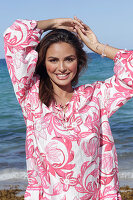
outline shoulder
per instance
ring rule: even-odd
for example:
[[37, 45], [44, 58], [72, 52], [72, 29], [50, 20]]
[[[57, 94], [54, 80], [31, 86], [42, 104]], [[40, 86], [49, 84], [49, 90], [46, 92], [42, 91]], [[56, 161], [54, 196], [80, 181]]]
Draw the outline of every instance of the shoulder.
[[92, 96], [94, 94], [95, 90], [100, 90], [103, 83], [102, 81], [97, 81], [91, 84], [87, 84], [79, 86], [74, 89], [78, 95], [79, 94], [80, 96], [84, 96], [86, 99], [88, 96]]
[[119, 50], [115, 56], [113, 60], [114, 60], [115, 64], [118, 60], [119, 63], [121, 60], [128, 59], [130, 59], [128, 58], [133, 59], [133, 50], [128, 50], [124, 49], [126, 50]]
[[103, 81], [97, 81], [91, 84], [86, 84], [75, 87], [74, 90], [77, 92], [87, 92], [89, 90], [94, 90], [96, 88], [102, 87], [100, 86], [105, 82]]

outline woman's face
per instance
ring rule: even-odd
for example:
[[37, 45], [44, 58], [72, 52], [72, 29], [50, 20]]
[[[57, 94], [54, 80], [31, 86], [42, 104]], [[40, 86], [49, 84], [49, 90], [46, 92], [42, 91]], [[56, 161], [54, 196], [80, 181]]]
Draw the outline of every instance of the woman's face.
[[50, 46], [47, 50], [46, 54], [46, 58], [45, 63], [47, 72], [50, 78], [54, 88], [55, 85], [57, 85], [60, 87], [64, 87], [67, 89], [66, 87], [72, 88], [72, 87], [71, 83], [77, 72], [77, 57], [75, 48], [71, 45], [67, 43], [63, 42], [58, 42], [60, 43], [55, 43]]

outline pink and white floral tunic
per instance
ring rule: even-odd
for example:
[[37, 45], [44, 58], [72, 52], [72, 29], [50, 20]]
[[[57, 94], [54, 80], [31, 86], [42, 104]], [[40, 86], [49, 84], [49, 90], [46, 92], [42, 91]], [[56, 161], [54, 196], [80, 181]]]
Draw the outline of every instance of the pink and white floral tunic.
[[133, 96], [133, 52], [124, 50], [118, 52], [114, 59], [115, 63], [114, 71], [115, 75], [104, 82], [97, 82], [93, 84], [88, 84], [75, 88], [73, 96], [71, 100], [68, 104], [68, 110], [64, 113], [60, 107], [53, 104], [48, 108], [46, 105], [42, 104], [39, 98], [39, 76], [34, 75], [38, 54], [35, 50], [41, 35], [41, 31], [36, 28], [36, 21], [24, 20], [17, 20], [12, 26], [7, 29], [4, 35], [6, 59], [9, 71], [17, 98], [21, 106], [23, 113], [27, 129], [26, 140], [26, 153], [28, 180], [28, 186], [25, 195], [25, 200], [102, 200], [120, 200], [118, 176], [118, 164], [116, 151], [108, 120], [110, 116]]

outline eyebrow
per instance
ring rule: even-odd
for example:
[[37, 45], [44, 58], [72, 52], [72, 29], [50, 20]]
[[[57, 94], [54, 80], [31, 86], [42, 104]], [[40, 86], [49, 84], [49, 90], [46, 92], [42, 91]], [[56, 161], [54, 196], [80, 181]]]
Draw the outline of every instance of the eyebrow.
[[56, 58], [58, 57], [51, 56], [49, 58], [48, 56], [48, 60], [50, 58]]
[[[69, 55], [64, 58], [73, 57], [77, 57], [74, 55]], [[49, 57], [48, 58], [48, 59], [53, 58], [57, 58], [59, 57], [51, 56]]]

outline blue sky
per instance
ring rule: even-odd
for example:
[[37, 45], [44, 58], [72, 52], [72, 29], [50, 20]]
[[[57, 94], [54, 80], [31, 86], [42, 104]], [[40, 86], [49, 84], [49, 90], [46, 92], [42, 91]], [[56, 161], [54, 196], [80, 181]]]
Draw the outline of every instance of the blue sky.
[[3, 33], [7, 27], [11, 25], [15, 19], [32, 19], [39, 20], [52, 18], [67, 17], [72, 17], [75, 15], [80, 18], [91, 27], [91, 28], [95, 33], [101, 43], [106, 43], [110, 45], [118, 48], [122, 48], [133, 49], [133, 0], [101, 0], [53, 0], [24, 0], [20, 1], [16, 0], [8, 1], [8, 3], [6, 0], [0, 3], [0, 47], [1, 45], [0, 52], [0, 58], [4, 58]]

